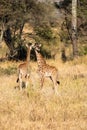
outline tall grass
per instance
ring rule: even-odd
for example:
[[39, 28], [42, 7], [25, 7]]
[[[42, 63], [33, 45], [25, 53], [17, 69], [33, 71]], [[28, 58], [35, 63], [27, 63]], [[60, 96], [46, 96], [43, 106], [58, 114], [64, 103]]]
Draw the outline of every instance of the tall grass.
[[[52, 89], [52, 83], [49, 79], [45, 79], [44, 87], [41, 91], [39, 83], [39, 77], [37, 73], [37, 66], [36, 62], [31, 62], [31, 78], [29, 81], [29, 85], [27, 89], [23, 89], [22, 93], [18, 89], [14, 89], [18, 87], [18, 85], [16, 82], [17, 75], [16, 75], [16, 69], [19, 63], [6, 62], [2, 63], [1, 64], [1, 68], [9, 70], [9, 66], [13, 69], [12, 71], [10, 68], [10, 74], [9, 76], [5, 74], [1, 75], [0, 76], [0, 129], [3, 130], [86, 130], [87, 128], [87, 76], [87, 57], [82, 57], [75, 61], [71, 61], [64, 63], [60, 62], [62, 61], [58, 61], [48, 60], [47, 63], [48, 63], [55, 66], [59, 69], [59, 74], [60, 86], [58, 86], [58, 95], [54, 95], [54, 93]], [[13, 70], [14, 70], [15, 71], [13, 74]]]

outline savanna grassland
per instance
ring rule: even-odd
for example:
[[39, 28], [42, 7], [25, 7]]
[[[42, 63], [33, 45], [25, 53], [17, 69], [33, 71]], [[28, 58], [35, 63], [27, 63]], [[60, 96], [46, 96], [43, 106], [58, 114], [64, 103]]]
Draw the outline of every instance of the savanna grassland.
[[52, 83], [49, 79], [45, 79], [45, 81], [43, 89], [41, 91], [39, 84], [39, 77], [37, 73], [37, 63], [32, 61], [31, 64], [31, 77], [29, 80], [29, 84], [27, 89], [24, 88], [23, 91], [20, 91], [18, 85], [20, 84], [16, 83], [17, 75], [17, 66], [21, 63], [19, 62], [8, 62], [8, 61], [0, 63], [0, 130], [87, 130], [87, 56], [83, 56], [85, 57], [81, 57], [76, 60], [72, 61], [68, 61], [64, 63], [60, 60], [47, 60], [48, 64], [56, 66], [59, 70], [59, 76], [60, 84], [58, 87], [58, 95], [55, 95], [52, 89]]

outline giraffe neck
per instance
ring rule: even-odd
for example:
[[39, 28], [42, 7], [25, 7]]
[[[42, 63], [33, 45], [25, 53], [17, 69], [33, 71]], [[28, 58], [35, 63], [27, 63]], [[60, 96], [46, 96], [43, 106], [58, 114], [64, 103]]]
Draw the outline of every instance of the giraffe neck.
[[35, 50], [37, 59], [38, 66], [42, 66], [46, 64], [46, 62], [43, 57], [40, 53], [41, 52], [39, 52]]

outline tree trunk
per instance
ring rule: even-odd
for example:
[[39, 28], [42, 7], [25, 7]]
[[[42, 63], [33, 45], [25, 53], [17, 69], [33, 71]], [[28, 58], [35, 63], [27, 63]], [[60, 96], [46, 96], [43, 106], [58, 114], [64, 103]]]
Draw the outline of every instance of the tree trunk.
[[2, 24], [0, 37], [0, 48], [2, 45], [3, 37], [5, 29], [4, 24], [3, 22]]
[[20, 30], [19, 35], [20, 41], [21, 39], [21, 38], [23, 30], [25, 23], [24, 21], [23, 21], [20, 26]]
[[72, 40], [73, 52], [73, 56], [75, 59], [78, 55], [78, 51], [77, 40], [77, 0], [72, 0]]
[[11, 57], [14, 53], [14, 45], [12, 39], [10, 27], [7, 27], [7, 28], [4, 33], [4, 36], [3, 36], [6, 44], [9, 49], [10, 53], [10, 55]]

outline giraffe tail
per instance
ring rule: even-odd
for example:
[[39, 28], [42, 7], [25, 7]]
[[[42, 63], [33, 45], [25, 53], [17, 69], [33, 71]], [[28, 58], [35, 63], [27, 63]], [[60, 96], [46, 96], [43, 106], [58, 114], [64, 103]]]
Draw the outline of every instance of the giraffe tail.
[[18, 83], [19, 82], [19, 78], [17, 78], [16, 82]]
[[57, 81], [57, 84], [60, 84], [60, 81]]
[[20, 70], [18, 67], [17, 72], [17, 78], [16, 82], [18, 83], [19, 82], [19, 78]]

